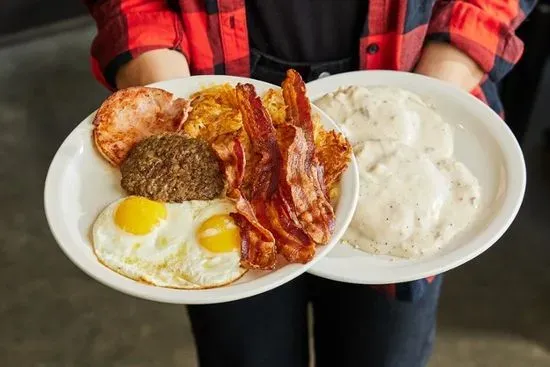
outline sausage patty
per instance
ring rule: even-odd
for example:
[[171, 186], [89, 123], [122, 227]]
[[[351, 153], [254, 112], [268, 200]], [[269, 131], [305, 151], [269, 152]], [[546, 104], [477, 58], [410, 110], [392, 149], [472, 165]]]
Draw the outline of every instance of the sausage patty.
[[130, 151], [127, 157], [121, 166], [122, 179], [120, 184], [129, 194], [143, 196], [153, 200], [165, 202], [181, 202], [189, 200], [210, 200], [220, 196], [224, 188], [224, 182], [217, 158], [208, 144], [201, 140], [174, 134], [168, 134], [149, 137], [136, 144]]

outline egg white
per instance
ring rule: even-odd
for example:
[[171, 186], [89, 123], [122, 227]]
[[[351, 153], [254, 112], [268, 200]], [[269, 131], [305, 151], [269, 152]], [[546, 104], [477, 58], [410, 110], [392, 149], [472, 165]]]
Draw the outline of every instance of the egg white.
[[192, 289], [215, 287], [230, 283], [243, 275], [246, 270], [240, 267], [240, 254], [238, 250], [225, 253], [217, 253], [211, 252], [201, 246], [196, 237], [196, 231], [203, 222], [214, 215], [227, 214], [235, 210], [233, 203], [226, 199], [206, 201], [190, 201], [182, 203], [166, 203], [167, 216], [147, 235], [134, 235], [119, 228], [114, 221], [115, 211], [124, 198], [111, 203], [97, 218], [92, 228], [94, 252], [99, 261], [111, 269], [129, 278], [164, 287]]
[[179, 271], [184, 274], [193, 283], [205, 287], [211, 287], [226, 284], [238, 278], [244, 274], [245, 270], [240, 267], [240, 247], [231, 252], [217, 253], [209, 251], [200, 245], [195, 235], [201, 224], [209, 218], [216, 215], [228, 214], [235, 210], [233, 203], [227, 200], [216, 200], [214, 201], [193, 201], [189, 202], [193, 216], [192, 227], [192, 235], [185, 243], [183, 247], [186, 260], [179, 263]]

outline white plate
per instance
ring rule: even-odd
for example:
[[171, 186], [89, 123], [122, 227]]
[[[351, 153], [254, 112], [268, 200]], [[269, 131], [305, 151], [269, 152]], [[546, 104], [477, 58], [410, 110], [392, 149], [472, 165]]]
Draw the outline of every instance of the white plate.
[[516, 216], [523, 199], [526, 183], [526, 172], [522, 151], [511, 131], [501, 118], [482, 102], [467, 93], [441, 81], [410, 73], [390, 71], [358, 71], [331, 76], [314, 81], [307, 85], [308, 95], [312, 101], [343, 86], [353, 85], [364, 86], [392, 86], [404, 88], [417, 93], [434, 104], [444, 119], [455, 128], [455, 157], [467, 165], [477, 177], [482, 189], [481, 215], [477, 221], [456, 237], [438, 253], [416, 260], [408, 260], [385, 256], [371, 255], [355, 249], [348, 245], [339, 244], [321, 261], [311, 268], [309, 272], [319, 276], [339, 281], [363, 284], [385, 284], [414, 280], [441, 273], [456, 267], [476, 257], [496, 242], [508, 228]]
[[[241, 299], [267, 291], [283, 284], [300, 275], [331, 250], [341, 237], [349, 224], [357, 202], [358, 188], [358, 175], [355, 159], [343, 176], [342, 183], [343, 187], [341, 200], [336, 210], [336, 228], [332, 240], [328, 245], [319, 247], [313, 260], [307, 264], [290, 264], [274, 271], [250, 271], [243, 277], [234, 283], [220, 288], [201, 290], [181, 290], [157, 287], [137, 282], [118, 274], [99, 263], [93, 252], [90, 236], [90, 229], [96, 217], [109, 203], [125, 195], [119, 184], [120, 176], [118, 169], [112, 168], [96, 151], [91, 138], [93, 113], [73, 130], [60, 147], [52, 161], [46, 180], [44, 197], [46, 214], [51, 231], [64, 252], [75, 264], [92, 277], [104, 284], [122, 292], [141, 298], [170, 303], [197, 304], [217, 303]], [[153, 84], [153, 86], [167, 90], [181, 97], [186, 97], [205, 86], [226, 82], [235, 85], [239, 82], [252, 83], [260, 96], [269, 89], [277, 87], [267, 83], [249, 79], [226, 76], [195, 76], [190, 78], [174, 80]], [[337, 129], [333, 122], [323, 113], [322, 124], [329, 129]]]

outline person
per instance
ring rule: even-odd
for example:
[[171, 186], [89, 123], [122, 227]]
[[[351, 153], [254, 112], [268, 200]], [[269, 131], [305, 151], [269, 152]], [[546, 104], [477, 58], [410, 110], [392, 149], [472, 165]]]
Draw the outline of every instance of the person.
[[[497, 91], [497, 83], [506, 75], [521, 56], [523, 45], [514, 32], [535, 4], [533, 0], [432, 0], [428, 1], [412, 0], [292, 0], [280, 1], [250, 0], [85, 0], [90, 12], [97, 24], [98, 31], [91, 48], [93, 72], [99, 81], [112, 90], [197, 74], [226, 74], [244, 76], [280, 84], [288, 68], [295, 68], [307, 82], [326, 75], [361, 69], [385, 69], [415, 72], [446, 81], [472, 93], [500, 114], [502, 110]], [[367, 366], [408, 367], [425, 366], [431, 353], [435, 332], [437, 304], [442, 282], [442, 274], [416, 281], [376, 287], [335, 282], [306, 274], [276, 289], [244, 300], [212, 305], [187, 306], [197, 347], [200, 366], [273, 367], [307, 366], [313, 357], [317, 366]], [[312, 305], [314, 356], [309, 355], [308, 304]]]

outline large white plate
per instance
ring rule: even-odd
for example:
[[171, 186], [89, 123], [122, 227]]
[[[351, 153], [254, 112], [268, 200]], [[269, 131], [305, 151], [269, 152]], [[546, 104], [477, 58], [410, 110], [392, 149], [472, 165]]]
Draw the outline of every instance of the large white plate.
[[383, 284], [409, 281], [441, 273], [456, 267], [476, 257], [496, 242], [508, 228], [516, 216], [523, 199], [526, 183], [526, 169], [521, 149], [512, 133], [503, 120], [488, 107], [476, 98], [448, 84], [431, 78], [409, 73], [390, 71], [360, 71], [340, 74], [316, 80], [308, 84], [308, 95], [312, 101], [343, 86], [355, 85], [366, 86], [394, 86], [404, 88], [417, 93], [434, 104], [446, 121], [455, 128], [455, 156], [469, 167], [479, 180], [482, 190], [482, 211], [480, 217], [473, 224], [439, 252], [430, 256], [415, 260], [406, 260], [388, 256], [371, 255], [355, 249], [348, 245], [339, 244], [321, 261], [311, 268], [309, 272], [319, 276], [339, 281], [363, 284]]
[[[358, 180], [357, 167], [354, 159], [344, 175], [342, 181], [343, 188], [340, 202], [336, 210], [336, 229], [332, 240], [328, 245], [318, 247], [315, 258], [307, 264], [290, 264], [273, 271], [250, 271], [236, 282], [220, 288], [201, 290], [181, 290], [157, 287], [134, 281], [112, 271], [98, 262], [93, 252], [90, 233], [90, 228], [96, 217], [106, 205], [125, 195], [119, 184], [120, 173], [105, 162], [96, 151], [91, 138], [93, 113], [74, 129], [62, 144], [53, 159], [46, 179], [44, 200], [46, 214], [52, 233], [64, 252], [75, 264], [92, 277], [104, 284], [122, 292], [141, 298], [170, 303], [201, 304], [226, 302], [252, 296], [272, 289], [289, 281], [303, 273], [316, 262], [330, 251], [344, 233], [351, 219], [356, 206], [358, 191]], [[179, 79], [153, 84], [153, 86], [167, 90], [181, 97], [187, 97], [192, 93], [208, 85], [227, 82], [235, 85], [239, 82], [247, 82], [253, 84], [260, 95], [270, 88], [278, 88], [270, 84], [249, 79], [226, 76], [196, 76], [189, 78]], [[333, 122], [323, 113], [322, 124], [329, 129], [337, 129]]]

